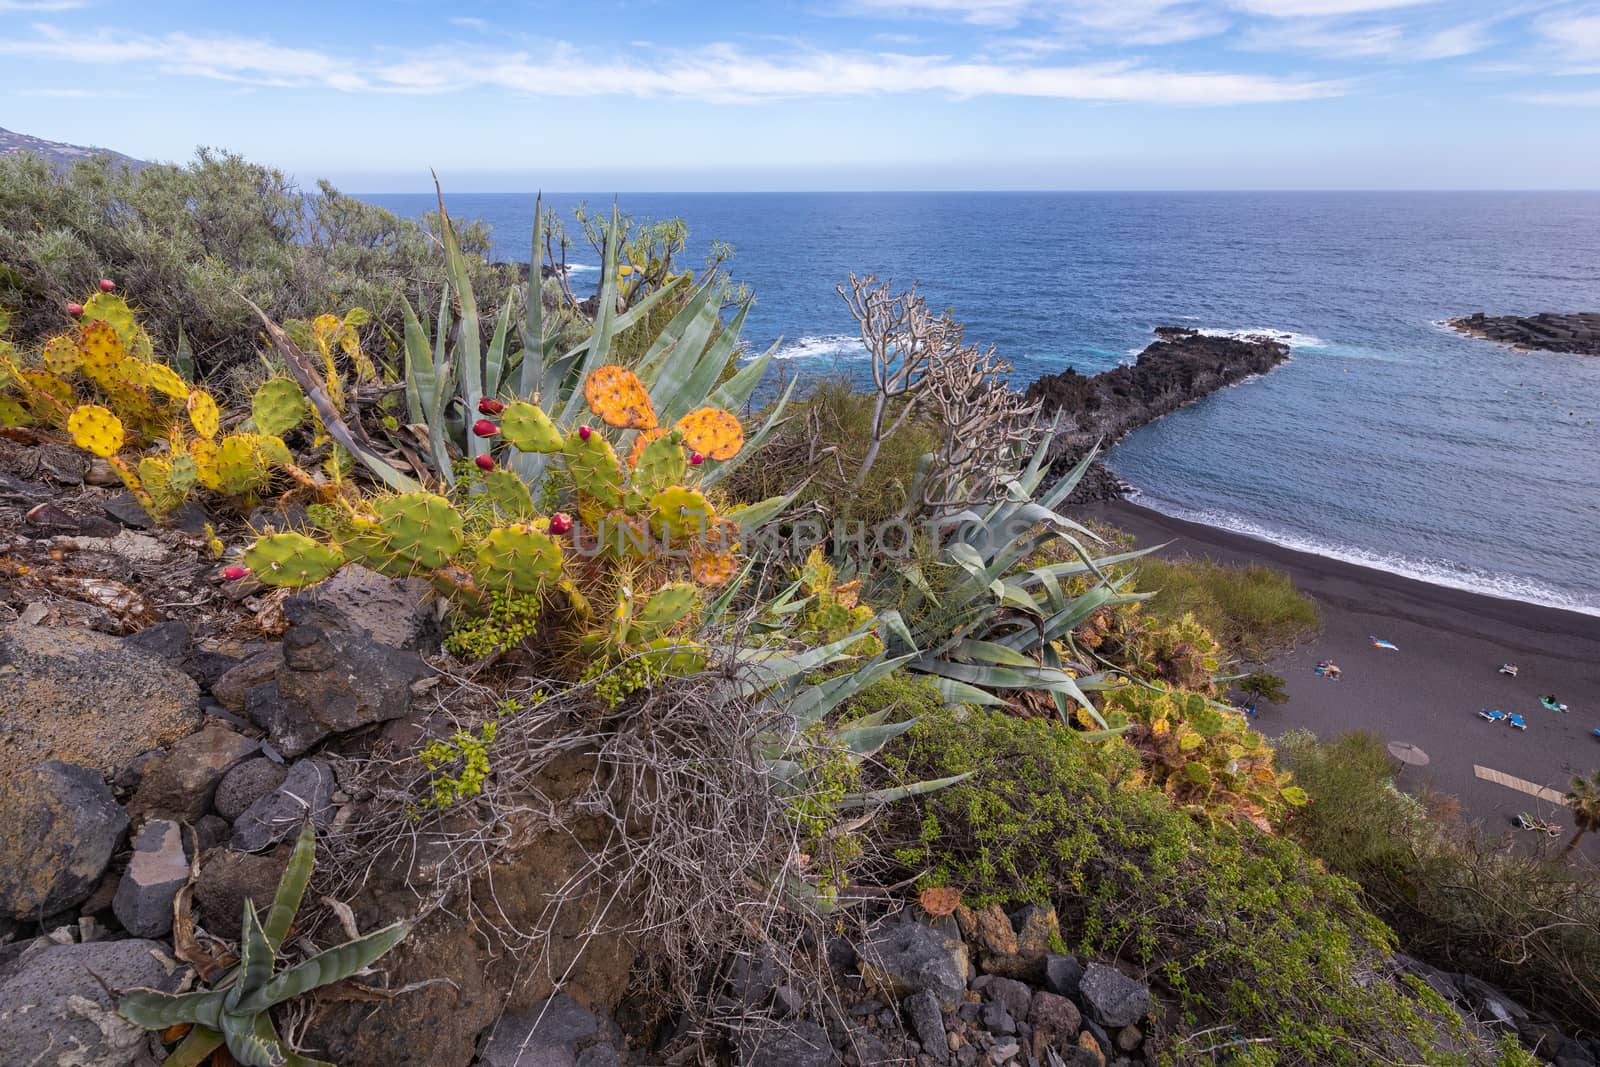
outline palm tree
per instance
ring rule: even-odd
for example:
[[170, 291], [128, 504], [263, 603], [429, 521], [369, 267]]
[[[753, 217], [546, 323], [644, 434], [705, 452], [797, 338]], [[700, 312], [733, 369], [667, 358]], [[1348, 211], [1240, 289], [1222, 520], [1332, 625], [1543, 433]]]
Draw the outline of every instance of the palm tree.
[[1572, 789], [1565, 795], [1565, 802], [1572, 812], [1576, 829], [1574, 834], [1564, 847], [1560, 855], [1564, 857], [1572, 852], [1585, 833], [1600, 831], [1600, 771], [1596, 771], [1591, 779], [1573, 778]]

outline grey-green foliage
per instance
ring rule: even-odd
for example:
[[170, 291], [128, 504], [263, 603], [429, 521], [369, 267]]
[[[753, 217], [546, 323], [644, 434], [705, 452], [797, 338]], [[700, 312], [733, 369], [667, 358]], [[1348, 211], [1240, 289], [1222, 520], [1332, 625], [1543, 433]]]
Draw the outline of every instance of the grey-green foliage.
[[[1047, 470], [1048, 439], [999, 501], [979, 511], [963, 510], [937, 519], [941, 540], [936, 561], [893, 569], [886, 578], [898, 586], [898, 601], [913, 624], [896, 635], [905, 648], [917, 650], [906, 667], [933, 676], [950, 703], [1003, 704], [1006, 691], [1031, 690], [1049, 692], [1061, 717], [1067, 718], [1075, 705], [1103, 728], [1106, 724], [1086, 694], [1113, 686], [1109, 673], [1063, 657], [1062, 650], [1072, 631], [1101, 608], [1138, 601], [1143, 595], [1123, 591], [1124, 580], [1107, 575], [1104, 568], [1143, 555], [1144, 551], [1095, 558], [1086, 544], [1100, 541], [1096, 534], [1056, 511], [1088, 469], [1093, 451], [1048, 491], [1036, 496]], [[1065, 545], [1075, 558], [1053, 563], [1035, 563], [1055, 545]], [[1092, 580], [1087, 591], [1072, 594], [1064, 583], [1082, 576]]]
[[[229, 153], [202, 148], [190, 163], [152, 165], [132, 174], [102, 158], [59, 173], [32, 155], [0, 156], [0, 303], [16, 311], [16, 337], [27, 342], [58, 332], [68, 324], [63, 308], [108, 276], [139, 305], [161, 351], [173, 352], [181, 329], [203, 374], [255, 359], [254, 317], [235, 295], [241, 292], [279, 322], [357, 306], [370, 309], [397, 338], [403, 329], [401, 296], [408, 293], [432, 304], [444, 288], [445, 266], [428, 234], [436, 219], [420, 224], [344, 195], [326, 182], [307, 194], [280, 172]], [[488, 265], [489, 230], [477, 222], [458, 231], [472, 279], [481, 291], [500, 292], [516, 277], [509, 267]]]
[[275, 972], [276, 956], [289, 931], [312, 873], [315, 846], [313, 828], [308, 821], [299, 836], [264, 925], [251, 901], [246, 901], [240, 941], [240, 962], [214, 989], [180, 995], [140, 988], [124, 992], [117, 1007], [126, 1019], [148, 1029], [162, 1029], [186, 1022], [194, 1027], [162, 1067], [194, 1067], [223, 1044], [242, 1067], [334, 1067], [326, 1062], [303, 1057], [285, 1047], [269, 1015], [271, 1007], [346, 978], [366, 968], [400, 942], [410, 930], [410, 923], [398, 923], [326, 950], [293, 967]]

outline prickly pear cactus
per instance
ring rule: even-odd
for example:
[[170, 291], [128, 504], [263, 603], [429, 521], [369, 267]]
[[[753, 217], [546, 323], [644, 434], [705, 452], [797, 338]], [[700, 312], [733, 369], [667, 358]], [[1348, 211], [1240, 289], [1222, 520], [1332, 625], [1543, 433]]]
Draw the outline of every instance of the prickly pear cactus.
[[650, 497], [670, 486], [682, 482], [688, 472], [687, 458], [675, 433], [659, 436], [645, 445], [634, 464], [631, 485], [634, 490], [646, 497]]
[[546, 584], [561, 575], [562, 556], [561, 547], [544, 532], [529, 524], [495, 528], [486, 534], [477, 550], [475, 577], [488, 589], [526, 595], [536, 593]]
[[96, 405], [82, 405], [73, 411], [68, 420], [67, 427], [77, 446], [103, 458], [111, 458], [121, 450], [125, 440], [125, 433], [121, 422], [109, 409]]
[[590, 432], [586, 441], [581, 431], [575, 431], [565, 440], [564, 451], [567, 468], [577, 491], [604, 509], [614, 508], [620, 504], [623, 481], [623, 470], [610, 443], [599, 432]]
[[647, 430], [658, 427], [658, 419], [649, 399], [648, 393], [637, 374], [626, 368], [614, 364], [594, 368], [586, 378], [583, 395], [591, 410], [609, 425], [614, 427]]
[[652, 511], [651, 525], [658, 535], [665, 539], [681, 544], [701, 536], [710, 530], [716, 517], [710, 505], [699, 491], [679, 485], [664, 488], [649, 500]]
[[205, 390], [195, 389], [189, 392], [185, 405], [190, 421], [196, 432], [206, 439], [215, 439], [220, 428], [220, 412], [214, 399]]
[[505, 441], [518, 450], [526, 452], [553, 453], [561, 451], [563, 447], [563, 440], [559, 431], [543, 410], [536, 405], [523, 401], [515, 401], [506, 405], [501, 415], [500, 432]]
[[243, 495], [253, 493], [265, 487], [271, 476], [272, 468], [290, 463], [291, 457], [286, 446], [279, 438], [268, 435], [240, 433], [227, 436], [218, 444], [214, 464], [218, 485], [221, 491], [233, 495]]
[[273, 378], [262, 384], [255, 392], [252, 398], [252, 418], [259, 433], [280, 436], [292, 430], [302, 422], [308, 412], [308, 402], [298, 384], [290, 378]]
[[41, 359], [46, 370], [58, 376], [64, 376], [79, 370], [82, 358], [82, 353], [76, 339], [69, 335], [59, 335], [48, 340], [43, 347]]
[[117, 370], [125, 356], [123, 343], [116, 330], [106, 322], [90, 321], [81, 326], [78, 342], [80, 351], [79, 368], [86, 376], [103, 388], [110, 388], [118, 383]]
[[424, 492], [410, 492], [383, 498], [374, 504], [376, 526], [388, 550], [396, 557], [424, 569], [433, 570], [443, 567], [464, 545], [463, 520], [457, 510], [443, 497]]
[[81, 320], [87, 324], [105, 325], [113, 330], [121, 344], [124, 353], [141, 360], [149, 360], [153, 353], [149, 337], [138, 323], [135, 314], [123, 298], [113, 293], [97, 292], [85, 300]]
[[635, 438], [627, 456], [627, 464], [630, 469], [636, 468], [646, 448], [650, 443], [668, 434], [668, 429], [658, 427], [653, 429], [640, 432]]
[[320, 581], [334, 574], [344, 563], [344, 556], [337, 547], [322, 544], [300, 533], [286, 532], [261, 537], [244, 552], [244, 563], [262, 584], [292, 587], [300, 587]]
[[660, 637], [689, 614], [698, 602], [698, 593], [692, 584], [678, 582], [665, 585], [634, 611], [623, 640], [627, 644], [642, 644]]
[[737, 568], [737, 561], [732, 551], [702, 551], [691, 555], [689, 563], [691, 578], [698, 584], [709, 587], [720, 587], [730, 580]]
[[721, 461], [733, 458], [743, 447], [743, 430], [737, 418], [725, 410], [708, 406], [695, 410], [684, 416], [675, 424], [686, 446], [712, 459]]
[[509, 518], [518, 519], [532, 518], [535, 512], [535, 506], [526, 483], [515, 472], [502, 468], [497, 468], [480, 475], [486, 495], [500, 514]]

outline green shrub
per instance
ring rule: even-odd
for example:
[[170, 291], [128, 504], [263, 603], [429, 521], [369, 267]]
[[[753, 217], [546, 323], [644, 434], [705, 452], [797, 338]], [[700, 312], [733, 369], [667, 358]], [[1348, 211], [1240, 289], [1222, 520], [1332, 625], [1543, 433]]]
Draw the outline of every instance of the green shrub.
[[1591, 1030], [1600, 1014], [1600, 884], [1591, 873], [1556, 861], [1550, 854], [1506, 849], [1502, 835], [1486, 835], [1476, 827], [1429, 818], [1425, 806], [1392, 787], [1393, 764], [1380, 738], [1368, 733], [1352, 733], [1327, 744], [1302, 731], [1279, 738], [1280, 757], [1315, 801], [1291, 823], [1293, 835], [1334, 870], [1358, 882], [1368, 905], [1394, 929], [1405, 951], [1446, 970], [1473, 973], [1499, 985], [1529, 1005], [1577, 1027]]
[[1252, 662], [1262, 662], [1315, 632], [1322, 625], [1316, 603], [1296, 589], [1287, 574], [1262, 565], [1236, 567], [1203, 560], [1145, 558], [1138, 563], [1136, 582], [1139, 589], [1156, 592], [1145, 608], [1154, 617], [1176, 619], [1191, 613], [1221, 641], [1230, 653]]
[[[324, 181], [308, 196], [279, 171], [228, 153], [202, 149], [188, 165], [151, 165], [134, 174], [101, 160], [58, 172], [30, 154], [0, 157], [0, 303], [15, 310], [18, 339], [32, 341], [58, 332], [68, 323], [63, 306], [107, 277], [138, 296], [161, 351], [174, 352], [182, 330], [203, 373], [254, 359], [257, 343], [255, 316], [236, 294], [250, 298], [278, 321], [309, 317], [358, 305], [369, 309], [398, 337], [403, 328], [399, 296], [406, 293], [428, 310], [438, 306], [445, 266], [424, 226], [343, 195]], [[516, 278], [514, 268], [487, 266], [488, 229], [478, 223], [461, 229], [480, 301], [495, 305]], [[483, 318], [487, 328], [495, 322], [492, 307]]]
[[[1392, 976], [1386, 962], [1392, 934], [1360, 906], [1353, 884], [1325, 872], [1294, 843], [1244, 825], [1204, 825], [1177, 811], [1167, 799], [1139, 784], [1139, 760], [1120, 740], [1090, 745], [1050, 722], [977, 711], [961, 715], [947, 711], [929, 716], [890, 751], [889, 772], [917, 780], [973, 771], [968, 780], [891, 811], [887, 834], [897, 863], [925, 884], [959, 887], [969, 905], [1052, 903], [1075, 950], [1134, 961], [1176, 1002], [1154, 1035], [1170, 1063], [1214, 1062], [1199, 1051], [1208, 1045], [1256, 1040], [1249, 1062], [1262, 1064], [1491, 1063], [1491, 1052], [1472, 1046], [1447, 1008], [1425, 985]], [[1198, 1032], [1223, 1023], [1225, 1038]]]

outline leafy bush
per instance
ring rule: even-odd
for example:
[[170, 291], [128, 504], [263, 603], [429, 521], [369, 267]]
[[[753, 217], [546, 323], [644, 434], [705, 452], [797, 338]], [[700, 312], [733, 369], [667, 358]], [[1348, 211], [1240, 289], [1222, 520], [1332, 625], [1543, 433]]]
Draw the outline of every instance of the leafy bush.
[[[919, 778], [971, 773], [971, 777], [923, 800], [895, 811], [888, 833], [897, 863], [923, 883], [960, 888], [969, 904], [1054, 904], [1069, 941], [1086, 953], [1133, 960], [1177, 1002], [1155, 1037], [1174, 1062], [1209, 1062], [1200, 1047], [1258, 1040], [1249, 1062], [1257, 1064], [1490, 1063], [1490, 1051], [1472, 1046], [1443, 1002], [1419, 982], [1394, 976], [1386, 962], [1393, 935], [1361, 907], [1353, 884], [1324, 870], [1291, 841], [1229, 822], [1208, 827], [1177, 811], [1165, 797], [1139, 786], [1140, 760], [1120, 740], [1089, 744], [1059, 725], [984, 711], [930, 714], [889, 752], [889, 773]], [[1198, 1031], [1222, 1023], [1224, 1038]]]
[[1139, 589], [1154, 593], [1145, 610], [1155, 617], [1176, 620], [1190, 614], [1220, 640], [1229, 653], [1252, 662], [1261, 662], [1315, 632], [1320, 626], [1320, 615], [1313, 600], [1296, 590], [1287, 574], [1262, 565], [1231, 566], [1204, 560], [1147, 558], [1139, 562], [1135, 583]]
[[1316, 801], [1292, 821], [1292, 834], [1332, 869], [1358, 882], [1370, 907], [1393, 927], [1406, 951], [1445, 970], [1469, 972], [1493, 981], [1531, 1005], [1582, 1029], [1592, 1029], [1600, 1013], [1600, 885], [1589, 871], [1575, 870], [1549, 856], [1510, 849], [1473, 827], [1430, 820], [1421, 804], [1392, 787], [1392, 762], [1378, 736], [1355, 732], [1327, 744], [1304, 732], [1294, 732], [1278, 740], [1280, 756]]
[[[325, 181], [309, 196], [276, 169], [249, 162], [234, 154], [201, 148], [191, 164], [149, 166], [135, 173], [99, 160], [56, 173], [43, 161], [26, 154], [0, 157], [0, 285], [0, 304], [16, 311], [15, 329], [25, 341], [56, 334], [67, 322], [63, 305], [107, 276], [138, 295], [163, 351], [177, 351], [181, 332], [204, 372], [252, 360], [257, 345], [253, 315], [235, 293], [242, 293], [278, 320], [309, 318], [329, 310], [357, 305], [371, 309], [397, 338], [404, 331], [399, 297], [409, 295], [427, 308], [437, 305], [445, 278], [444, 264], [425, 227], [344, 195]], [[479, 293], [497, 295], [518, 280], [515, 268], [484, 263], [489, 244], [487, 227], [473, 223], [460, 233]]]

